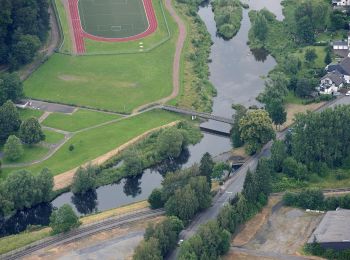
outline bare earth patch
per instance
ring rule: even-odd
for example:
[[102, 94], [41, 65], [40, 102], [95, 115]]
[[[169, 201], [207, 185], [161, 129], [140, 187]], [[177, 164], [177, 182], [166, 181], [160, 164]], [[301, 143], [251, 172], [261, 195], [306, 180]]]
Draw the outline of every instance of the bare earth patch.
[[282, 131], [287, 128], [294, 123], [294, 119], [296, 114], [301, 113], [305, 113], [308, 111], [312, 111], [316, 110], [325, 104], [325, 102], [321, 102], [319, 103], [314, 103], [306, 105], [298, 104], [287, 104], [286, 108], [287, 114], [287, 118], [286, 122], [282, 125], [280, 130]]
[[256, 234], [259, 230], [266, 222], [271, 213], [273, 207], [279, 202], [281, 198], [276, 196], [277, 197], [270, 197], [269, 200], [268, 205], [259, 213], [252, 219], [246, 223], [244, 225], [242, 229], [234, 238], [232, 242], [233, 247], [234, 246], [242, 246], [248, 243]]
[[287, 207], [280, 207], [274, 211], [272, 210], [271, 214], [260, 230], [257, 233], [244, 247], [248, 249], [251, 249], [259, 251], [293, 255], [298, 255], [300, 250], [319, 223], [323, 217], [323, 214], [309, 213], [299, 209]]
[[72, 81], [85, 82], [89, 81], [86, 78], [74, 75], [62, 74], [63, 75], [59, 75], [58, 78], [64, 81]]

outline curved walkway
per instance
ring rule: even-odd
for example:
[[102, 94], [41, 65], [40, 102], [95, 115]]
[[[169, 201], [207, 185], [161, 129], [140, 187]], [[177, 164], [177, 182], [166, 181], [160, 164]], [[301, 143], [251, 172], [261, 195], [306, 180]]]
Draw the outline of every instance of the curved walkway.
[[133, 113], [140, 111], [146, 108], [160, 104], [164, 104], [172, 99], [176, 98], [179, 93], [180, 85], [180, 66], [181, 56], [183, 48], [186, 38], [187, 34], [186, 27], [185, 23], [184, 23], [176, 12], [172, 4], [172, 0], [165, 0], [165, 6], [166, 8], [177, 24], [179, 29], [179, 33], [177, 41], [176, 46], [173, 62], [172, 78], [173, 90], [170, 96], [161, 99], [141, 106], [133, 110]]

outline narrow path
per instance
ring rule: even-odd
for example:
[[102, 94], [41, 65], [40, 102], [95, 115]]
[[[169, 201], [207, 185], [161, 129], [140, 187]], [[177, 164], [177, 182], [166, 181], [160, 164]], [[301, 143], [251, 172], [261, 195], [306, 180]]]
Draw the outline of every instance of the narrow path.
[[43, 115], [38, 119], [38, 122], [41, 123], [51, 114], [51, 112], [45, 111]]
[[52, 5], [50, 3], [49, 7], [50, 21], [50, 28], [51, 26], [50, 34], [50, 38], [48, 42], [48, 45], [44, 46], [43, 49], [39, 50], [39, 53], [45, 53], [44, 57], [36, 59], [31, 63], [26, 66], [20, 73], [20, 77], [22, 81], [28, 78], [38, 67], [42, 65], [42, 61], [49, 57], [54, 53], [57, 46], [59, 42], [60, 37], [59, 32], [57, 21]]
[[144, 109], [150, 107], [160, 104], [166, 103], [172, 99], [176, 98], [179, 92], [180, 86], [180, 66], [181, 56], [184, 44], [186, 39], [187, 33], [185, 24], [178, 15], [175, 10], [172, 4], [172, 0], [165, 0], [165, 6], [166, 8], [177, 24], [179, 29], [179, 33], [177, 41], [176, 46], [173, 62], [172, 78], [173, 90], [170, 96], [161, 99], [141, 106], [133, 110], [133, 114]]

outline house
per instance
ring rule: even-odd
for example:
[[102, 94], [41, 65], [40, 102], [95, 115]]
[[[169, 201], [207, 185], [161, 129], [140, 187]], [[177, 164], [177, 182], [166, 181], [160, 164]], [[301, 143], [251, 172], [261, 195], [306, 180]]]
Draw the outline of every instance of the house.
[[339, 89], [343, 87], [343, 75], [339, 72], [336, 70], [337, 71], [328, 72], [325, 76], [321, 78], [321, 82], [318, 91], [322, 94], [332, 94], [332, 95], [337, 92], [338, 92]]
[[322, 220], [309, 239], [307, 243], [311, 243], [315, 242], [319, 243], [322, 248], [328, 249], [341, 250], [350, 249], [350, 210], [340, 209], [335, 210], [337, 211], [328, 211], [325, 215]]
[[331, 64], [327, 65], [326, 69], [327, 73], [336, 71], [343, 75], [343, 79], [344, 83], [350, 84], [350, 57], [347, 57], [337, 64]]
[[336, 6], [339, 7], [350, 6], [350, 0], [332, 0], [332, 4], [335, 8]]

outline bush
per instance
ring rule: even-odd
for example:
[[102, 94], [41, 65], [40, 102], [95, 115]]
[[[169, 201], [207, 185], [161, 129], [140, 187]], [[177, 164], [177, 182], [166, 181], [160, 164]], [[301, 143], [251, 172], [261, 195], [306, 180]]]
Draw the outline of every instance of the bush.
[[85, 168], [79, 167], [74, 176], [72, 185], [71, 187], [71, 191], [76, 194], [83, 194], [90, 190], [95, 189], [96, 179], [96, 169], [92, 166], [90, 165]]
[[10, 136], [9, 136], [5, 144], [4, 149], [5, 158], [9, 159], [10, 161], [14, 161], [20, 159], [18, 158], [22, 157], [24, 152], [22, 144], [20, 140], [16, 136], [12, 135]]
[[162, 191], [159, 189], [154, 189], [150, 195], [148, 199], [148, 203], [149, 202], [152, 209], [156, 209], [161, 208], [164, 206], [164, 201], [162, 199]]
[[56, 234], [70, 231], [71, 229], [79, 227], [81, 223], [80, 222], [77, 216], [70, 205], [66, 204], [65, 204], [57, 210], [53, 211], [53, 212], [50, 217], [50, 226], [52, 229], [53, 234]]

